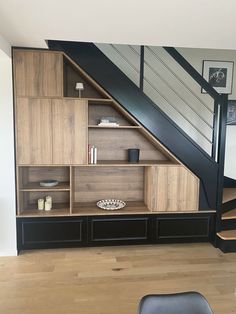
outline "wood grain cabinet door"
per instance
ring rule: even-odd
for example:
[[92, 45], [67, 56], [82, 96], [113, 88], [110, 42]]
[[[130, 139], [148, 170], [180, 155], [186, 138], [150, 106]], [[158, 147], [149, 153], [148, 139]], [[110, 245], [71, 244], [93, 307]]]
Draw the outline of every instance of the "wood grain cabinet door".
[[88, 106], [86, 100], [68, 99], [53, 99], [52, 102], [52, 114], [53, 136], [53, 164], [87, 164], [87, 138], [88, 116]]
[[26, 97], [39, 97], [43, 96], [48, 97], [63, 97], [63, 59], [62, 54], [56, 52], [16, 50], [15, 49], [13, 58], [14, 72], [16, 95]]
[[16, 114], [17, 152], [18, 164], [29, 164], [33, 165], [44, 164], [52, 164], [52, 143], [51, 110], [51, 99], [22, 98], [18, 98], [16, 102]]
[[147, 205], [151, 211], [168, 212], [190, 212], [198, 210], [199, 194], [199, 179], [183, 166], [152, 166], [146, 168], [145, 183], [145, 201]]

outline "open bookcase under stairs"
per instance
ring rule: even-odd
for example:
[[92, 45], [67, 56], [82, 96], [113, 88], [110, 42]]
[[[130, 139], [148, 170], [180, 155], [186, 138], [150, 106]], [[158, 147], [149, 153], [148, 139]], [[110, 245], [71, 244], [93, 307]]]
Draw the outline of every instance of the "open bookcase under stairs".
[[[71, 211], [70, 205], [71, 193], [71, 169], [69, 166], [61, 167], [57, 166], [53, 167], [45, 166], [38, 167], [32, 166], [33, 167], [27, 166], [19, 166], [17, 175], [18, 181], [18, 208], [17, 212], [18, 216], [45, 215], [52, 215], [63, 214], [68, 215]], [[53, 206], [51, 211], [47, 212], [43, 210], [42, 211], [38, 210], [38, 199], [45, 199], [47, 196], [51, 196], [53, 200]], [[44, 187], [39, 184], [43, 180], [58, 180], [58, 185], [51, 187]]]

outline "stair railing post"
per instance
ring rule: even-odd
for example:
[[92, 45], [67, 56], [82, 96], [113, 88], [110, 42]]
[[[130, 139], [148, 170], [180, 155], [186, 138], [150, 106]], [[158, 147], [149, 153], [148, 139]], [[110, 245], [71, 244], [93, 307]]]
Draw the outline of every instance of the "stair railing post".
[[211, 156], [213, 159], [213, 160], [217, 161], [217, 147], [219, 131], [219, 120], [218, 122], [219, 116], [219, 102], [216, 100], [214, 100], [214, 109], [213, 122], [212, 139], [212, 149]]
[[144, 45], [140, 46], [140, 79], [139, 86], [141, 91], [143, 91], [144, 74], [144, 46], [142, 46]]
[[218, 144], [217, 155], [217, 159], [219, 167], [218, 168], [217, 192], [216, 207], [217, 218], [216, 225], [216, 232], [220, 232], [221, 223], [222, 203], [223, 197], [224, 175], [225, 156], [226, 136], [226, 129], [227, 115], [228, 99], [228, 95], [226, 94], [222, 94], [219, 100], [220, 109], [219, 114], [219, 120], [218, 118], [219, 124]]

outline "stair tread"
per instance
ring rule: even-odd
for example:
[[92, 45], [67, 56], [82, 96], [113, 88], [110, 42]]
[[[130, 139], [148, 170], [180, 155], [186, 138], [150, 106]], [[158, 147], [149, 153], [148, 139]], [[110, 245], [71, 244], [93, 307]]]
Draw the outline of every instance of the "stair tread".
[[218, 232], [217, 235], [218, 236], [222, 239], [225, 240], [236, 240], [236, 230], [223, 230], [225, 231]]
[[236, 199], [236, 188], [224, 188], [223, 193], [223, 203], [225, 203], [232, 200]]
[[234, 209], [233, 209], [223, 214], [222, 215], [222, 220], [236, 219], [236, 208]]

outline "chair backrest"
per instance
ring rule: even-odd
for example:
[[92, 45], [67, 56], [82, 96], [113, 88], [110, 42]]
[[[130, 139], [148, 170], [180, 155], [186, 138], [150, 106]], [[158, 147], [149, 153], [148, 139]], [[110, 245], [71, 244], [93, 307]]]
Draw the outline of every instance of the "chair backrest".
[[143, 297], [140, 302], [139, 306], [139, 310], [138, 314], [213, 314], [213, 313], [208, 303], [204, 297], [200, 293], [194, 292], [184, 292], [182, 293], [173, 294], [155, 295], [148, 295]]

